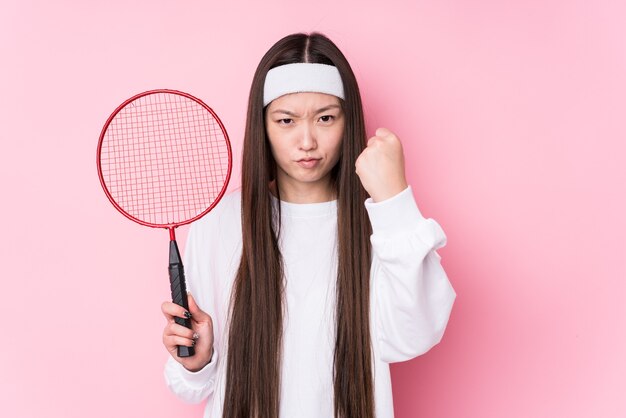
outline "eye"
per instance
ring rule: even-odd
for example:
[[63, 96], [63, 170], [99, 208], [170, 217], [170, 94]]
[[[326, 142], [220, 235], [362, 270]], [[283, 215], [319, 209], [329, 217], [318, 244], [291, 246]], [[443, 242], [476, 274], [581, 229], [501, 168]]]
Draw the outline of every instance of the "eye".
[[293, 123], [293, 119], [289, 118], [278, 119], [277, 123], [281, 125], [288, 125]]
[[331, 122], [336, 118], [332, 115], [324, 115], [319, 118], [319, 120], [322, 122], [327, 123]]

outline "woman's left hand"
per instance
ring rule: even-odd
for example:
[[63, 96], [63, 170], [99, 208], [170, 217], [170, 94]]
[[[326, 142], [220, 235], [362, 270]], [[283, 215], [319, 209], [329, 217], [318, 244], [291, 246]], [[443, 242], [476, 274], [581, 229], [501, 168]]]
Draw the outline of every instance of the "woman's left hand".
[[369, 194], [374, 202], [379, 202], [392, 197], [404, 190], [408, 187], [405, 175], [403, 149], [400, 141], [395, 134], [385, 128], [380, 128], [376, 130], [376, 135], [369, 139], [366, 148], [356, 160], [356, 172], [359, 177], [364, 188]]

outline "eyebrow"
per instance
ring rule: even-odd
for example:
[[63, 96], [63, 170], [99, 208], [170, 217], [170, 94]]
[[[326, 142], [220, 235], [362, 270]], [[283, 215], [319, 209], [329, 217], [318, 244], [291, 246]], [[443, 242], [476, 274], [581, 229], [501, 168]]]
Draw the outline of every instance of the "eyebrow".
[[[314, 114], [316, 115], [323, 112], [336, 108], [338, 109], [342, 108], [339, 105], [335, 104], [330, 104], [332, 105], [325, 106], [317, 110]], [[287, 110], [281, 109], [277, 109], [273, 111], [272, 110], [271, 114], [280, 113], [295, 117], [300, 116], [295, 113]]]

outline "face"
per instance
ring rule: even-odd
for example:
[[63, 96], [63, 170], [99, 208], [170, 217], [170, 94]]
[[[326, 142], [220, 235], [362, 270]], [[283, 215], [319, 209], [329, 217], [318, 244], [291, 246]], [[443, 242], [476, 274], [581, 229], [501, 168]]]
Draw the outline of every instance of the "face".
[[330, 172], [340, 158], [341, 144], [344, 128], [344, 116], [339, 97], [320, 93], [294, 93], [277, 98], [268, 105], [265, 118], [266, 128], [273, 156], [277, 165], [277, 178], [282, 198], [294, 202], [303, 202], [324, 201], [332, 198]]

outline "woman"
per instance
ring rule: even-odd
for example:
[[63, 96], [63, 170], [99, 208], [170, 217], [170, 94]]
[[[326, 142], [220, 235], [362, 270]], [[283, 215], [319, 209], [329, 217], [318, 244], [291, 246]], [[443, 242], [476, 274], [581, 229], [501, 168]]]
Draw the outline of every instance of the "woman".
[[[445, 244], [445, 235], [435, 220], [422, 218], [405, 178], [402, 147], [396, 135], [382, 128], [367, 141], [358, 85], [346, 58], [329, 39], [319, 34], [294, 34], [281, 39], [263, 57], [252, 80], [243, 150], [242, 189], [227, 196], [209, 215], [192, 225], [185, 253], [188, 285], [191, 294], [189, 312], [169, 301], [161, 308], [168, 321], [162, 339], [171, 356], [165, 367], [166, 382], [173, 392], [188, 402], [207, 401], [204, 417], [392, 417], [393, 411], [389, 363], [407, 360], [427, 351], [442, 338], [455, 296], [435, 250]], [[196, 346], [195, 357], [177, 358], [176, 345]], [[173, 317], [192, 316], [193, 331], [175, 324]]]

